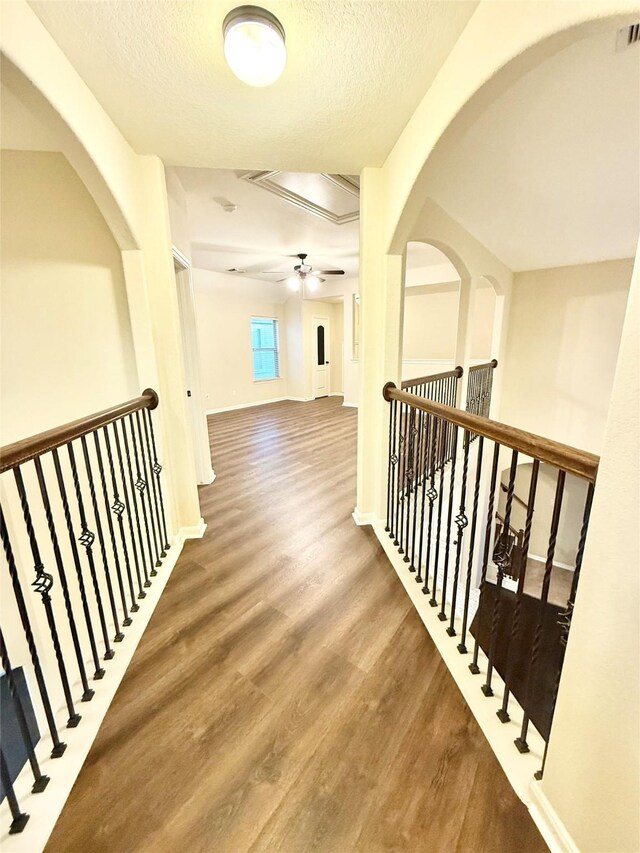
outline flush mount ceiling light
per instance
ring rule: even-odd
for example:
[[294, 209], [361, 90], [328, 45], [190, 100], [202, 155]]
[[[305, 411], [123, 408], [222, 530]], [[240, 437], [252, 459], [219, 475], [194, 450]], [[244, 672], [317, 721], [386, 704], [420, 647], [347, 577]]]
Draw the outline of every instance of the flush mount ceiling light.
[[248, 5], [238, 7], [230, 12], [223, 21], [224, 49], [225, 58], [232, 71], [243, 82], [254, 87], [264, 87], [272, 84], [281, 76], [286, 64], [285, 30], [276, 17], [263, 8]]

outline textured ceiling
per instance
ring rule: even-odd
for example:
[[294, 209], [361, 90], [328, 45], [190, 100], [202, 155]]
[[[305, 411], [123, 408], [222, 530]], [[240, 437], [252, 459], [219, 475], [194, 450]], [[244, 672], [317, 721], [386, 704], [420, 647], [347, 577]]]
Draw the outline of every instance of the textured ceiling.
[[332, 0], [270, 0], [266, 5], [283, 23], [287, 37], [288, 63], [282, 78], [268, 89], [250, 89], [235, 78], [224, 62], [221, 27], [224, 16], [236, 3], [218, 0], [156, 0], [152, 2], [113, 0], [32, 0], [31, 6], [136, 151], [159, 156], [169, 165], [348, 173], [358, 173], [366, 165], [381, 165], [475, 9], [476, 2], [428, 0], [355, 0], [349, 3]]
[[[337, 225], [289, 203], [240, 178], [234, 171], [193, 168], [170, 168], [180, 182], [187, 198], [188, 222], [192, 262], [196, 268], [225, 272], [233, 268], [244, 270], [244, 277], [272, 282], [288, 274], [299, 261], [288, 256], [304, 252], [309, 255], [308, 261], [316, 268], [344, 268], [347, 279], [358, 275], [359, 221]], [[407, 254], [408, 285], [454, 280], [458, 278], [455, 268], [437, 248], [423, 243], [410, 243]], [[228, 202], [237, 207], [233, 212], [225, 211], [223, 205]], [[263, 275], [264, 270], [280, 270], [282, 275]]]
[[617, 53], [615, 27], [595, 36], [577, 42], [539, 65], [501, 95], [456, 142], [436, 151], [431, 161], [429, 194], [512, 270], [523, 270], [585, 263], [634, 256], [640, 223], [640, 44]]
[[[191, 168], [172, 169], [186, 192], [193, 266], [221, 272], [234, 268], [246, 270], [246, 275], [267, 281], [274, 281], [290, 272], [299, 260], [285, 256], [303, 252], [308, 254], [310, 263], [317, 268], [343, 268], [348, 276], [357, 276], [359, 221], [338, 225], [299, 208], [251, 183], [239, 178], [234, 171]], [[263, 270], [282, 270], [282, 276], [261, 276]], [[226, 212], [222, 205], [227, 200], [238, 207], [234, 212]]]

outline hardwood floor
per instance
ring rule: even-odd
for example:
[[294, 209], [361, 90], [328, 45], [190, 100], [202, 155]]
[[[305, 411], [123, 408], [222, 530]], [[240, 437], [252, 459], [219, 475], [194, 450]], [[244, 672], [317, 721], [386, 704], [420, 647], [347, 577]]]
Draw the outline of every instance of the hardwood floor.
[[547, 850], [524, 806], [516, 797], [370, 529], [356, 527], [350, 517], [355, 501], [356, 412], [340, 406], [339, 397], [307, 403], [278, 403], [209, 418], [216, 483], [201, 490], [201, 505], [208, 527], [205, 539], [187, 543], [47, 847], [49, 853], [113, 853], [195, 851], [375, 852], [380, 851], [538, 851]]

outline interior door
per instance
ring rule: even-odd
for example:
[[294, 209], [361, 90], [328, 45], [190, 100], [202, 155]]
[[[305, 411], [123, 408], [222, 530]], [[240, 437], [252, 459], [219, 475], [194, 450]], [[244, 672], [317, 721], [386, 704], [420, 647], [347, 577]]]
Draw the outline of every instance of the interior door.
[[330, 392], [330, 363], [329, 359], [330, 343], [330, 326], [328, 317], [313, 317], [313, 351], [314, 355], [313, 364], [313, 398], [327, 397]]

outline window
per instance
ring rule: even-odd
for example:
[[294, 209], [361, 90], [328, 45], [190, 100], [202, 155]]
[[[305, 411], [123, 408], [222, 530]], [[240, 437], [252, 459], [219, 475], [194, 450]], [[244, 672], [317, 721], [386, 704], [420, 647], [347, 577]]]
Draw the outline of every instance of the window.
[[279, 360], [279, 348], [278, 321], [275, 319], [251, 317], [251, 337], [253, 357], [253, 377], [255, 381], [275, 379], [280, 377]]

